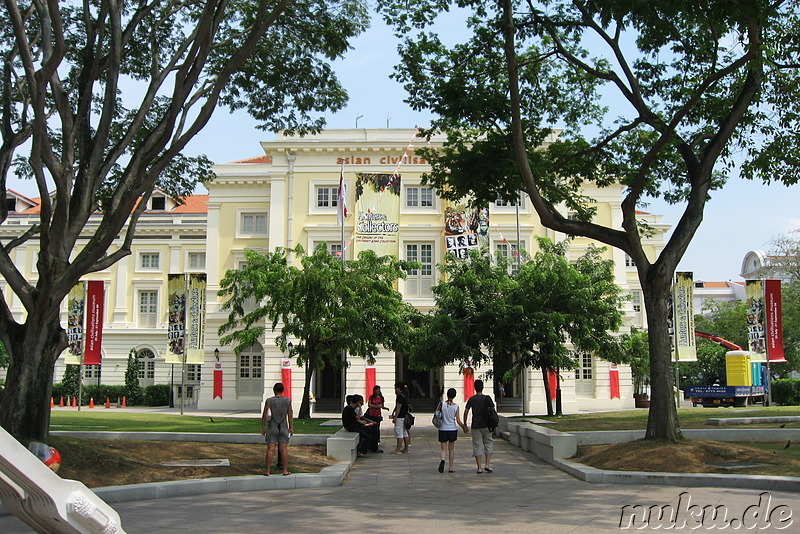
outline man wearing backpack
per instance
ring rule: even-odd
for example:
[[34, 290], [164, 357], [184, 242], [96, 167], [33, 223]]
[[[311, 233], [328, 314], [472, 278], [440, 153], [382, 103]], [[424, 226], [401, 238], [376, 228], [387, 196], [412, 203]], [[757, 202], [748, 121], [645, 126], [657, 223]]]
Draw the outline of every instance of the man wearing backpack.
[[[490, 473], [494, 471], [490, 466], [493, 445], [493, 440], [492, 433], [494, 429], [489, 430], [489, 417], [490, 407], [495, 407], [491, 397], [483, 394], [484, 383], [479, 379], [474, 381], [474, 387], [476, 394], [469, 399], [466, 404], [464, 417], [465, 423], [472, 410], [471, 430], [473, 447], [473, 454], [476, 461], [478, 474], [485, 472]], [[481, 463], [485, 457], [485, 463]]]

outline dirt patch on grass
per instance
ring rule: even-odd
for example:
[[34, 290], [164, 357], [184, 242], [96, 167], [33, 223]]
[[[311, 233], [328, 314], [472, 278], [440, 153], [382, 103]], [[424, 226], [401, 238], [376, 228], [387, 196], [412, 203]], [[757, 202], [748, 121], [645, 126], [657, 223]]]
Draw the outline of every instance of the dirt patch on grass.
[[[686, 473], [725, 473], [800, 476], [800, 445], [792, 445], [786, 449], [786, 443], [733, 443], [709, 441], [686, 440], [678, 442], [636, 441], [621, 444], [580, 447], [576, 461], [596, 468], [608, 470]], [[734, 462], [740, 463], [767, 464], [762, 466], [733, 470], [717, 467], [711, 464], [729, 464]]]
[[[62, 478], [79, 480], [91, 488], [97, 487], [177, 480], [256, 475], [265, 473], [265, 444], [240, 444], [224, 443], [79, 439], [50, 436], [49, 444], [58, 450], [62, 457], [62, 463], [58, 473]], [[325, 446], [295, 446], [289, 445], [289, 470], [294, 473], [316, 472], [337, 462], [325, 455]], [[219, 467], [165, 467], [161, 463], [178, 460], [198, 460], [202, 459], [228, 459], [231, 466]], [[273, 465], [272, 473], [282, 472]]]

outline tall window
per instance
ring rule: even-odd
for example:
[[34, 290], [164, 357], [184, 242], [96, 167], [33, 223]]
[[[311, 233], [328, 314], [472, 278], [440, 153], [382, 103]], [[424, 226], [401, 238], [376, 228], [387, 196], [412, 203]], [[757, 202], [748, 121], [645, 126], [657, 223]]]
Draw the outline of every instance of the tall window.
[[642, 302], [642, 298], [641, 291], [635, 289], [632, 293], [632, 304], [634, 316], [634, 326], [643, 326]]
[[240, 352], [238, 360], [237, 393], [238, 396], [244, 396], [253, 397], [262, 395], [264, 386], [263, 377], [263, 363], [264, 355], [263, 348], [257, 343], [245, 349]]
[[338, 186], [316, 186], [315, 190], [316, 192], [316, 206], [319, 208], [334, 208], [338, 206]]
[[[341, 241], [325, 241], [327, 251], [331, 255], [338, 258], [341, 258], [342, 250], [342, 245]], [[312, 244], [312, 250], [317, 248], [323, 241], [313, 241]]]
[[[505, 241], [495, 243], [495, 253], [509, 260], [509, 272], [512, 274], [516, 274], [518, 270], [518, 260], [520, 252], [520, 248], [516, 242]], [[522, 244], [524, 247], [524, 242]]]
[[576, 395], [579, 396], [589, 397], [594, 396], [593, 359], [591, 353], [582, 353], [578, 355], [578, 365], [575, 370], [575, 381]]
[[405, 188], [406, 194], [405, 203], [406, 207], [413, 208], [432, 208], [434, 205], [434, 198], [433, 191], [430, 187], [422, 186], [408, 186]]
[[631, 256], [629, 256], [626, 252], [625, 255], [625, 267], [631, 269], [635, 269], [636, 267], [635, 263]]
[[100, 384], [101, 372], [101, 365], [83, 365], [83, 383], [86, 385], [96, 385]]
[[149, 349], [142, 349], [137, 352], [137, 358], [139, 366], [139, 383], [141, 387], [144, 387], [154, 385], [155, 381], [155, 354]]
[[158, 252], [144, 253], [144, 252], [140, 254], [140, 268], [147, 270], [158, 270], [160, 267], [160, 256]]
[[186, 364], [186, 370], [185, 381], [188, 383], [199, 383], [201, 380], [201, 370], [202, 366], [199, 364]]
[[495, 207], [513, 207], [518, 206], [523, 207], [522, 197], [518, 191], [517, 197], [509, 200], [502, 198], [498, 196], [494, 203]]
[[188, 270], [196, 270], [201, 271], [205, 270], [206, 264], [206, 256], [204, 252], [189, 252], [187, 260], [188, 265], [187, 266]]
[[405, 259], [409, 261], [416, 261], [421, 263], [421, 268], [412, 270], [408, 272], [408, 277], [406, 281], [406, 297], [427, 297], [432, 296], [431, 286], [434, 284], [434, 270], [433, 243], [429, 242], [417, 242], [415, 243], [406, 243], [405, 248]]
[[158, 314], [158, 291], [139, 291], [138, 307], [138, 326], [141, 328], [154, 328], [157, 326]]
[[240, 233], [254, 235], [263, 235], [267, 233], [267, 213], [241, 213], [240, 218]]

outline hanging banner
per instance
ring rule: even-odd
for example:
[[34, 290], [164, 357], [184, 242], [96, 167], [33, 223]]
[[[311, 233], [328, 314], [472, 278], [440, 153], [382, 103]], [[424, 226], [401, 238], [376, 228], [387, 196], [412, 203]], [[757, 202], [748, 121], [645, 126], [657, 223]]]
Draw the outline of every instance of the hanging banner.
[[168, 284], [167, 288], [168, 304], [168, 344], [165, 356], [165, 363], [170, 364], [182, 364], [184, 360], [186, 316], [186, 278], [185, 274], [168, 274]]
[[485, 254], [489, 254], [489, 208], [470, 208], [465, 204], [457, 204], [445, 208], [444, 221], [446, 251], [459, 259], [467, 259], [470, 250], [480, 250]]
[[785, 362], [782, 334], [782, 312], [781, 289], [781, 280], [777, 279], [768, 279], [764, 281], [764, 297], [766, 309], [765, 320], [766, 318], [766, 337], [767, 353], [769, 362]]
[[104, 282], [101, 280], [92, 280], [87, 282], [86, 299], [86, 328], [84, 360], [84, 365], [101, 365], [101, 356], [103, 321], [104, 301]]
[[355, 257], [363, 250], [372, 250], [379, 256], [391, 256], [398, 257], [399, 251], [400, 179], [400, 175], [365, 173], [357, 173], [355, 197], [356, 201], [355, 209], [357, 217], [356, 228], [353, 243]]
[[193, 273], [188, 275], [188, 285], [186, 297], [186, 363], [193, 364], [204, 364], [204, 333], [205, 313], [206, 273]]
[[464, 399], [465, 401], [475, 395], [474, 382], [474, 371], [472, 367], [470, 362], [467, 362], [464, 367], [462, 371], [464, 383]]
[[222, 366], [221, 362], [217, 361], [214, 365], [213, 378], [213, 391], [212, 400], [218, 398], [223, 399], [223, 381]]
[[621, 398], [620, 394], [619, 375], [618, 369], [616, 364], [611, 364], [610, 371], [610, 399]]
[[752, 353], [751, 357], [751, 361], [767, 361], [765, 331], [764, 306], [764, 284], [762, 280], [747, 280], [745, 293], [746, 297], [746, 312], [748, 343], [748, 350]]
[[693, 298], [693, 272], [677, 272], [673, 295], [674, 319], [673, 318], [675, 335], [674, 345], [675, 359], [679, 361], [697, 361], [694, 329]]
[[373, 395], [373, 387], [377, 384], [376, 377], [376, 370], [374, 362], [370, 362], [367, 360], [365, 369], [366, 389], [366, 393], [365, 398], [368, 399]]
[[558, 373], [552, 369], [548, 371], [548, 380], [549, 398], [552, 400], [556, 400], [557, 396], [558, 380]]
[[284, 395], [291, 400], [292, 398], [292, 372], [291, 359], [287, 357], [281, 358], [281, 381], [284, 387]]
[[83, 353], [84, 331], [85, 293], [86, 290], [84, 282], [79, 282], [70, 291], [68, 295], [68, 312], [67, 316], [68, 322], [67, 331], [68, 345], [65, 357], [65, 363], [69, 365], [81, 365]]

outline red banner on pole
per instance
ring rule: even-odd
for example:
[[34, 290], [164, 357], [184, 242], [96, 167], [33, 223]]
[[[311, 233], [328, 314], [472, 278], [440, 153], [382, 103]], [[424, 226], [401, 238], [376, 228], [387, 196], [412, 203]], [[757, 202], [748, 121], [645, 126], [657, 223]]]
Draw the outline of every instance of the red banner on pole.
[[464, 389], [464, 400], [468, 400], [470, 398], [475, 395], [474, 382], [474, 370], [470, 367], [466, 367], [463, 369]]
[[558, 373], [552, 370], [548, 370], [548, 378], [549, 398], [554, 401], [557, 397], [558, 377]]
[[610, 373], [610, 399], [620, 398], [619, 372], [616, 364], [611, 364]]
[[767, 353], [769, 362], [785, 362], [782, 334], [782, 313], [781, 290], [781, 281], [778, 279], [766, 279], [765, 283], [766, 329]]
[[366, 365], [366, 391], [365, 398], [368, 399], [373, 395], [373, 389], [376, 384], [376, 370], [375, 365], [368, 362]]
[[86, 301], [87, 305], [86, 316], [86, 327], [84, 361], [84, 365], [101, 365], [101, 359], [102, 334], [103, 324], [104, 296], [104, 282], [101, 280], [92, 280], [87, 282], [87, 292]]
[[212, 400], [218, 397], [221, 399], [223, 398], [223, 381], [222, 366], [221, 362], [217, 362], [214, 364], [213, 381], [213, 393]]
[[281, 358], [281, 381], [284, 386], [284, 395], [291, 400], [292, 398], [292, 375], [291, 360], [288, 358]]

